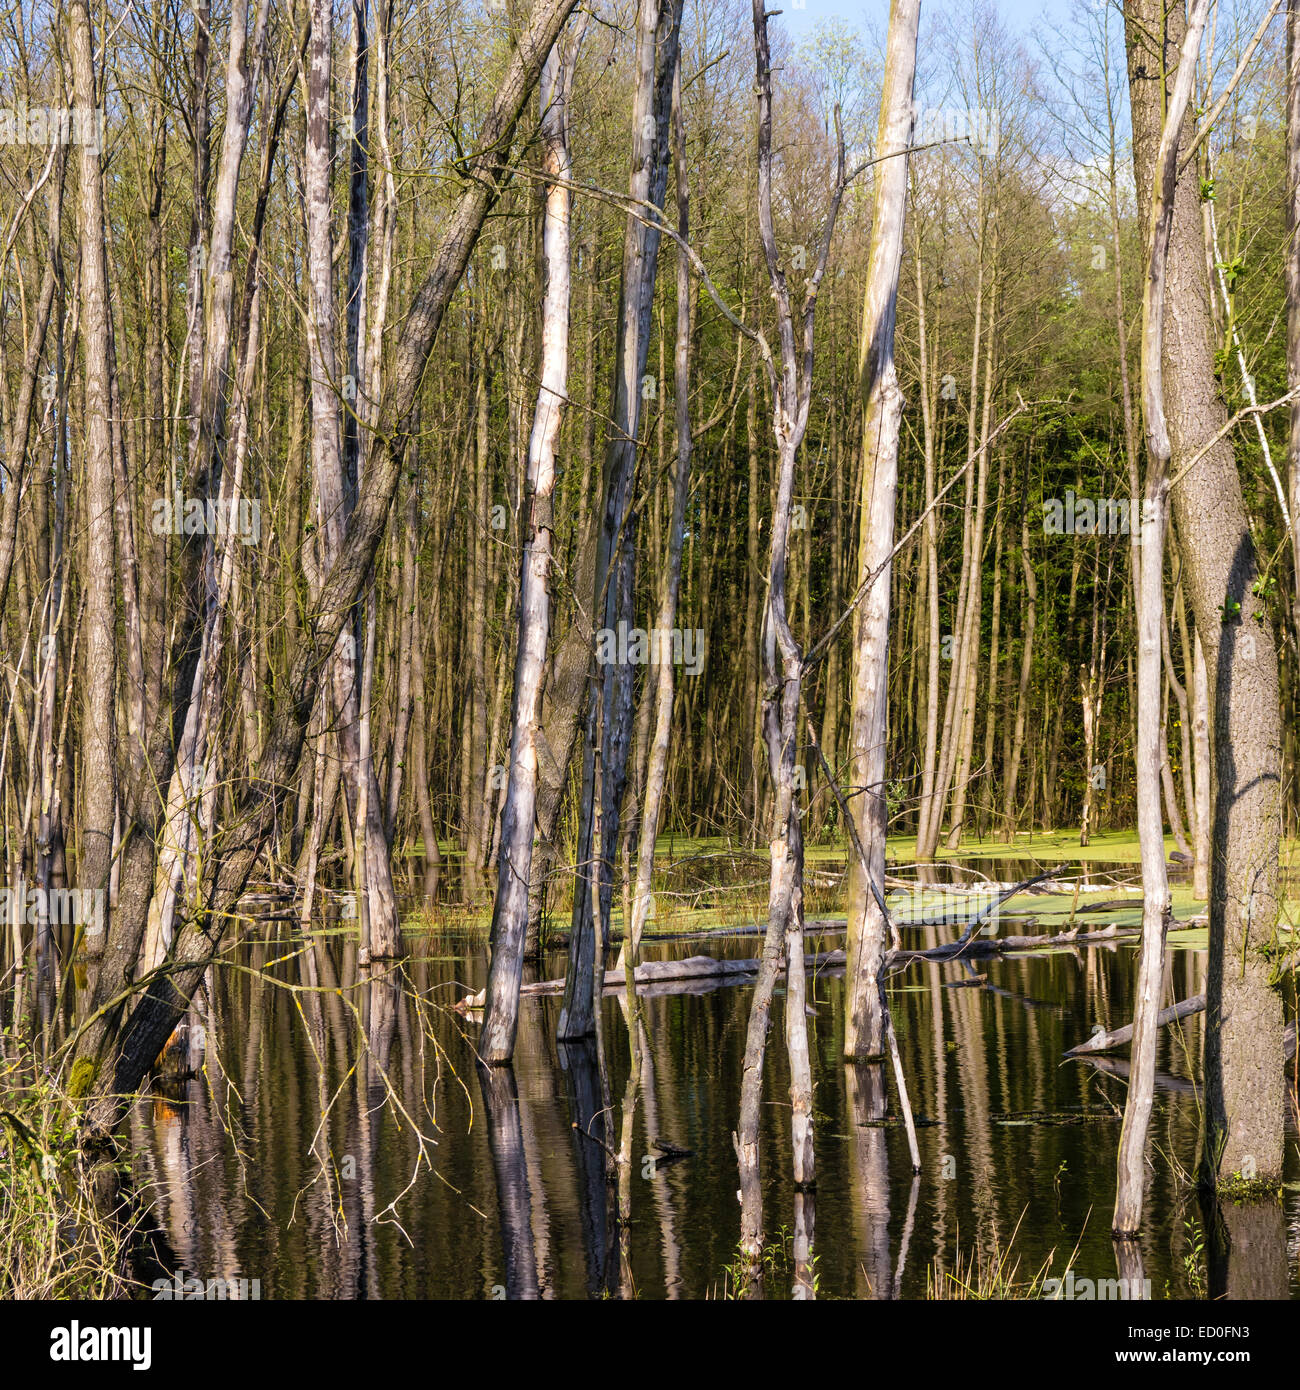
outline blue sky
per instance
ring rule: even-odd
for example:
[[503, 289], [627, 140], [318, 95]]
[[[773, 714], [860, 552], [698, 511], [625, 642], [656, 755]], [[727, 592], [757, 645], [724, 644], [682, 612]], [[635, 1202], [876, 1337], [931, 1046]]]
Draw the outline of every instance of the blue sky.
[[[783, 10], [780, 22], [795, 39], [812, 30], [822, 19], [837, 17], [858, 25], [865, 17], [873, 20], [883, 31], [889, 8], [888, 0], [803, 0], [804, 8], [794, 9], [795, 0], [772, 0], [770, 8]], [[1012, 24], [1026, 34], [1033, 33], [1035, 22], [1045, 15], [1049, 20], [1058, 23], [1065, 19], [1078, 0], [995, 0], [996, 8]], [[926, 6], [923, 0], [922, 15], [924, 20]]]

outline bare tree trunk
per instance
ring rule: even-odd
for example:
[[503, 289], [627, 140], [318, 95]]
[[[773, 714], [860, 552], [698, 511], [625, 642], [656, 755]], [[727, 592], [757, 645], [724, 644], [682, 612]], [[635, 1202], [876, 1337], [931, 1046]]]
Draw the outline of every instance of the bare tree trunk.
[[554, 528], [553, 509], [556, 451], [567, 392], [570, 306], [570, 164], [567, 133], [568, 99], [585, 19], [562, 51], [557, 44], [543, 66], [539, 88], [544, 171], [547, 176], [543, 237], [544, 286], [540, 386], [529, 444], [524, 512], [528, 528], [523, 552], [508, 780], [498, 867], [498, 886], [491, 931], [491, 958], [484, 1020], [479, 1042], [480, 1057], [488, 1064], [508, 1062], [513, 1055], [528, 921], [542, 687], [550, 625], [550, 573]]
[[1037, 608], [1037, 585], [1029, 550], [1029, 533], [1027, 519], [1022, 516], [1021, 537], [1021, 561], [1025, 584], [1025, 621], [1013, 740], [1004, 790], [1004, 837], [1011, 840], [1016, 819], [1016, 801], [1021, 761], [1024, 747]]
[[[313, 0], [308, 79], [307, 141], [304, 184], [311, 319], [308, 334], [312, 415], [311, 455], [316, 487], [319, 526], [318, 587], [341, 551], [344, 531], [353, 510], [341, 447], [341, 398], [349, 396], [348, 409], [355, 410], [357, 389], [340, 391], [335, 330], [332, 224], [329, 199], [332, 134], [330, 115], [333, 10], [327, 0]], [[359, 852], [355, 866], [360, 916], [369, 957], [393, 957], [402, 949], [387, 841], [383, 830], [381, 797], [368, 746], [363, 757], [361, 744], [370, 742], [362, 726], [368, 713], [359, 707], [357, 630], [349, 621], [341, 635], [331, 664], [330, 683], [344, 767], [344, 784]]]
[[[639, 963], [640, 941], [650, 906], [654, 856], [665, 786], [675, 689], [674, 664], [663, 644], [664, 636], [675, 629], [681, 573], [692, 443], [689, 406], [690, 386], [691, 287], [689, 258], [679, 246], [677, 258], [677, 313], [674, 364], [674, 398], [677, 445], [666, 569], [661, 584], [657, 626], [662, 638], [655, 696], [654, 731], [646, 782], [630, 936], [631, 967]], [[689, 233], [689, 196], [684, 125], [678, 74], [673, 97], [674, 152], [677, 186], [678, 235], [686, 243]]]
[[[1292, 393], [1300, 389], [1300, 0], [1287, 0], [1286, 27], [1286, 138], [1287, 146], [1286, 224], [1289, 238], [1285, 265], [1287, 318], [1287, 386]], [[1292, 634], [1298, 651], [1300, 647], [1300, 395], [1291, 401], [1287, 454], [1288, 491], [1292, 529], [1291, 534], [1293, 563]]]
[[914, 238], [914, 256], [917, 294], [919, 381], [923, 427], [926, 513], [922, 536], [928, 607], [925, 739], [922, 760], [921, 794], [917, 818], [918, 854], [921, 858], [920, 837], [927, 832], [933, 813], [938, 733], [941, 647], [938, 553], [938, 521], [934, 511], [936, 488], [935, 427], [935, 400], [929, 351], [920, 231]]
[[[81, 852], [79, 875], [83, 889], [108, 892], [117, 786], [116, 693], [116, 585], [114, 468], [110, 416], [110, 344], [109, 291], [104, 235], [103, 177], [97, 140], [80, 146], [80, 244], [81, 330], [85, 360], [84, 408], [85, 424], [85, 649], [82, 673]], [[68, 21], [76, 105], [84, 112], [98, 111], [91, 18], [87, 0], [71, 0]]]
[[480, 847], [485, 837], [488, 758], [487, 675], [486, 671], [488, 578], [489, 473], [489, 356], [487, 340], [487, 310], [484, 306], [479, 333], [477, 383], [475, 393], [474, 501], [469, 551], [473, 563], [467, 634], [469, 667], [467, 700], [463, 724], [462, 747], [461, 805], [463, 820], [463, 900], [472, 904], [482, 892], [483, 861]]
[[[624, 243], [618, 343], [605, 462], [603, 523], [596, 569], [596, 611], [605, 632], [616, 640], [619, 623], [634, 626], [635, 505], [634, 484], [643, 387], [661, 235], [657, 226], [648, 225], [639, 208], [647, 202], [662, 209], [666, 190], [672, 88], [678, 62], [682, 0], [641, 0], [637, 19], [636, 82], [632, 106], [633, 143], [629, 197], [638, 210], [628, 218]], [[601, 679], [601, 737], [598, 775], [601, 810], [598, 929], [607, 950], [622, 806], [632, 730], [635, 669], [630, 659], [605, 662]]]
[[1113, 1230], [1117, 1237], [1134, 1237], [1139, 1232], [1143, 1205], [1146, 1137], [1154, 1095], [1155, 1057], [1170, 896], [1165, 862], [1160, 777], [1160, 743], [1165, 515], [1170, 485], [1167, 470], [1172, 453], [1165, 414], [1162, 350], [1168, 256], [1178, 175], [1178, 156], [1182, 123], [1192, 93], [1199, 43], [1209, 10], [1209, 0], [1194, 1], [1155, 159], [1150, 199], [1141, 360], [1142, 409], [1148, 456], [1143, 506], [1139, 580], [1136, 590], [1139, 639], [1137, 691], [1138, 706], [1137, 797], [1143, 888], [1143, 925], [1132, 1039], [1130, 1080], [1119, 1147]]
[[1004, 451], [999, 458], [998, 488], [994, 524], [996, 536], [995, 545], [990, 647], [984, 740], [981, 772], [982, 778], [977, 834], [982, 840], [988, 834], [994, 806], [994, 781], [993, 770], [998, 703], [997, 699], [1003, 580], [1002, 571], [1004, 540], [1002, 518], [1002, 499], [1005, 485], [1006, 457]]
[[803, 675], [803, 654], [789, 627], [787, 600], [788, 551], [797, 456], [806, 431], [811, 400], [816, 302], [847, 180], [843, 133], [838, 106], [834, 112], [837, 141], [836, 177], [814, 267], [809, 275], [798, 321], [793, 310], [786, 274], [779, 261], [772, 207], [772, 107], [770, 53], [764, 0], [752, 0], [758, 103], [757, 170], [759, 230], [777, 321], [780, 359], [774, 358], [765, 338], [757, 337], [772, 394], [774, 439], [777, 447], [777, 472], [768, 568], [768, 596], [763, 625], [763, 723], [773, 795], [770, 847], [769, 916], [747, 1029], [738, 1126], [733, 1138], [740, 1172], [741, 1225], [740, 1248], [751, 1278], [762, 1256], [763, 1223], [758, 1154], [759, 1111], [770, 1008], [783, 948], [790, 962], [797, 954], [800, 963], [787, 966], [786, 1036], [791, 1076], [793, 1176], [797, 1188], [814, 1181], [812, 1086], [806, 1038], [807, 1022], [802, 1001], [803, 905], [803, 840], [800, 813], [794, 797], [798, 718]]
[[[1164, 379], [1172, 457], [1179, 465], [1172, 493], [1174, 517], [1209, 678], [1213, 796], [1207, 1027], [1204, 1179], [1215, 1184], [1232, 1175], [1271, 1186], [1281, 1173], [1284, 1105], [1283, 1074], [1275, 1062], [1282, 1046], [1282, 1002], [1271, 984], [1269, 953], [1277, 916], [1281, 733], [1277, 659], [1270, 625], [1257, 590], [1258, 565], [1246, 518], [1240, 480], [1226, 433], [1227, 413], [1215, 390], [1204, 234], [1195, 179], [1186, 176], [1178, 183], [1170, 238]], [[1143, 197], [1154, 181], [1163, 103], [1158, 75], [1172, 64], [1171, 48], [1182, 44], [1185, 20], [1177, 6], [1165, 13], [1159, 0], [1130, 0], [1126, 6], [1137, 184]]]
[[[984, 540], [989, 468], [988, 451], [994, 377], [993, 370], [997, 323], [999, 226], [994, 220], [991, 264], [992, 283], [985, 342], [983, 402], [979, 415], [978, 464], [975, 507], [971, 536], [971, 549], [965, 630], [961, 640], [960, 657], [965, 673], [959, 722], [953, 732], [960, 732], [953, 783], [949, 833], [944, 842], [949, 849], [957, 849], [964, 826], [972, 764], [982, 617]], [[968, 457], [976, 456], [977, 353], [972, 356], [971, 422], [968, 443]]]
[[[575, 610], [570, 626], [560, 643], [544, 683], [541, 727], [538, 747], [537, 834], [530, 877], [529, 921], [525, 957], [534, 957], [540, 953], [549, 876], [558, 853], [558, 827], [570, 770], [586, 712], [593, 635], [585, 611]], [[591, 592], [595, 563], [597, 518], [592, 510], [580, 536], [574, 569], [573, 593], [581, 596]]]
[[[859, 354], [863, 399], [862, 479], [857, 586], [877, 575], [859, 610], [854, 645], [853, 696], [849, 735], [850, 781], [857, 794], [853, 806], [858, 835], [867, 853], [867, 871], [877, 887], [883, 885], [887, 828], [886, 775], [890, 593], [889, 557], [893, 547], [899, 442], [903, 399], [894, 364], [894, 334], [908, 185], [906, 149], [911, 142], [913, 93], [920, 0], [892, 0], [877, 148], [883, 162], [876, 167], [874, 209]], [[853, 855], [849, 857], [845, 1053], [850, 1058], [883, 1056], [884, 1037], [879, 976], [886, 939], [886, 923], [877, 897]]]
[[429, 718], [422, 627], [418, 604], [413, 615], [413, 689], [414, 693], [412, 755], [414, 762], [414, 787], [420, 821], [425, 872], [425, 894], [431, 897], [436, 890], [441, 861], [431, 803], [428, 768], [427, 730]]

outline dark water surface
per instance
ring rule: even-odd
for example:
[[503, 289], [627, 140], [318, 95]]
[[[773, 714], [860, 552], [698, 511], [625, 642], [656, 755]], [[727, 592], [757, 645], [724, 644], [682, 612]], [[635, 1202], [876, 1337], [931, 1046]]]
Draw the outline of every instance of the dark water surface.
[[[555, 1043], [559, 998], [524, 999], [515, 1065], [481, 1080], [471, 1049], [477, 1026], [448, 1007], [486, 979], [483, 936], [444, 930], [410, 936], [411, 956], [400, 968], [357, 972], [354, 939], [337, 931], [301, 939], [278, 923], [235, 953], [212, 978], [205, 1074], [158, 1086], [130, 1117], [136, 1183], [151, 1202], [162, 1264], [207, 1278], [258, 1278], [262, 1298], [596, 1297], [617, 1277], [602, 1149], [574, 1125], [600, 1133], [601, 1091], [593, 1047]], [[922, 1174], [914, 1181], [891, 1078], [841, 1061], [843, 980], [823, 974], [809, 981], [810, 1039], [816, 1088], [816, 1263], [819, 1297], [925, 1298], [928, 1280], [973, 1258], [992, 1264], [1008, 1253], [1023, 1280], [1051, 1259], [1051, 1275], [1112, 1280], [1117, 1268], [1109, 1230], [1126, 1063], [1063, 1060], [1061, 1053], [1104, 1024], [1130, 1021], [1136, 949], [1120, 943], [977, 963], [916, 963], [894, 979], [890, 1000], [919, 1131]], [[734, 1131], [751, 989], [730, 987], [644, 999], [648, 1064], [636, 1116], [629, 1260], [637, 1297], [724, 1297], [739, 1231]], [[1205, 1256], [1195, 1254], [1203, 1215], [1192, 1189], [1174, 1173], [1196, 1165], [1202, 1017], [1161, 1031], [1142, 1255], [1153, 1298], [1205, 1296]], [[773, 1248], [769, 1296], [789, 1293], [785, 1248], [793, 1210], [783, 996], [777, 996], [769, 1039], [762, 1140], [766, 1225]], [[608, 1140], [615, 1147], [629, 1053], [623, 1001], [607, 996], [603, 1014], [614, 1114]], [[1285, 1250], [1294, 1297], [1300, 1205], [1293, 1108], [1288, 1113], [1288, 1188], [1269, 1239]], [[1167, 999], [1204, 989], [1205, 951], [1171, 949]], [[758, 937], [654, 947], [655, 953], [757, 955]], [[654, 1138], [691, 1153], [664, 1167], [648, 1161]], [[951, 925], [911, 929], [908, 946], [952, 939]], [[810, 951], [843, 946], [843, 935], [809, 939]], [[563, 956], [552, 954], [548, 975], [562, 974]]]

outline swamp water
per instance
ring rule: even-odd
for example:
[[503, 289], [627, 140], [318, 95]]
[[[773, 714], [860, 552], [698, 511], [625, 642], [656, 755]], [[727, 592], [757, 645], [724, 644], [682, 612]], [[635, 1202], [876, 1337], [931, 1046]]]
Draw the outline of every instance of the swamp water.
[[[592, 1046], [555, 1043], [558, 996], [523, 999], [515, 1064], [482, 1080], [472, 1054], [478, 1024], [449, 1007], [487, 980], [483, 934], [436, 928], [408, 936], [410, 955], [400, 966], [357, 972], [354, 936], [334, 929], [302, 939], [277, 923], [260, 940], [249, 934], [212, 979], [204, 1074], [156, 1086], [129, 1117], [135, 1185], [148, 1203], [158, 1268], [140, 1274], [259, 1279], [262, 1299], [590, 1297], [619, 1285], [603, 1150], [581, 1131], [601, 1135], [601, 1087]], [[809, 1037], [816, 1089], [815, 1255], [819, 1297], [924, 1298], [935, 1275], [1014, 1264], [1023, 1283], [1050, 1261], [1049, 1277], [1110, 1280], [1118, 1274], [1109, 1229], [1126, 1068], [1123, 1052], [1092, 1062], [1061, 1057], [1101, 1023], [1129, 1022], [1137, 956], [1133, 940], [972, 962], [916, 962], [894, 978], [888, 991], [918, 1130], [922, 1174], [914, 1180], [891, 1077], [841, 1061], [843, 978], [826, 971], [809, 978]], [[694, 988], [643, 998], [646, 1057], [636, 1119], [628, 1249], [632, 1291], [640, 1298], [726, 1297], [739, 1229], [734, 1131], [751, 987]], [[1153, 1298], [1205, 1296], [1208, 1286], [1200, 1202], [1174, 1171], [1196, 1166], [1202, 1016], [1161, 1031], [1142, 1255]], [[761, 1144], [771, 1297], [788, 1295], [793, 1195], [782, 994], [777, 993], [769, 1036]], [[1273, 1296], [1295, 1296], [1300, 1204], [1293, 1101], [1288, 1110], [1288, 1186], [1265, 1235], [1284, 1274]], [[614, 1147], [629, 1064], [624, 1003], [612, 994], [603, 1003]], [[1205, 989], [1204, 931], [1171, 935], [1166, 1000]], [[646, 958], [693, 954], [757, 956], [761, 938], [736, 935], [650, 945]], [[952, 941], [959, 926], [905, 927], [907, 947]], [[556, 950], [526, 979], [560, 976], [566, 957]], [[808, 934], [809, 952], [844, 946], [843, 934]], [[690, 1154], [655, 1163], [653, 1139]], [[1115, 914], [1080, 921], [1087, 929], [1105, 925]]]

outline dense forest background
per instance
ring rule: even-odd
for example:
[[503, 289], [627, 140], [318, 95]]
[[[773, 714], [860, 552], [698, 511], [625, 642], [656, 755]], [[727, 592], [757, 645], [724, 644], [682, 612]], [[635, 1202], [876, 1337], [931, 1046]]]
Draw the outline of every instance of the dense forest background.
[[[1110, 7], [1086, 7], [1066, 32], [1016, 37], [987, 3], [924, 16], [917, 83], [918, 143], [935, 143], [912, 160], [897, 345], [905, 405], [897, 520], [899, 537], [991, 432], [997, 439], [900, 549], [893, 570], [888, 769], [891, 833], [914, 834], [927, 793], [947, 798], [943, 829], [1009, 837], [1032, 826], [1131, 827], [1134, 816], [1133, 582], [1123, 534], [1090, 535], [1085, 502], [1134, 498], [1133, 360], [1142, 258], [1129, 152], [1121, 24]], [[520, 564], [522, 478], [537, 375], [541, 187], [528, 152], [487, 223], [418, 394], [412, 447], [375, 568], [371, 741], [386, 828], [397, 853], [433, 837], [465, 852], [464, 891], [473, 897], [491, 865], [504, 789]], [[157, 3], [105, 18], [104, 209], [113, 326], [115, 430], [138, 549], [143, 660], [160, 677], [181, 545], [197, 245], [223, 121], [227, 13], [208, 10], [211, 128], [196, 140], [194, 11]], [[49, 144], [7, 142], [0, 152], [7, 209], [1, 316], [8, 500], [23, 490], [3, 580], [8, 689], [3, 778], [7, 825], [29, 824], [43, 677], [57, 669], [56, 837], [76, 855], [81, 706], [66, 693], [89, 679], [79, 555], [86, 528], [76, 253], [68, 210], [51, 224], [49, 205], [65, 172]], [[219, 779], [257, 765], [302, 632], [316, 506], [310, 483], [302, 75], [290, 82], [302, 37], [286, 12], [270, 19], [260, 85], [281, 126], [260, 107], [248, 134], [247, 166], [272, 162], [238, 188], [232, 256], [245, 307], [255, 278], [262, 331], [247, 372], [244, 544], [234, 548], [237, 637], [226, 654], [239, 695], [222, 713]], [[697, 284], [691, 295], [693, 468], [682, 564], [679, 627], [702, 635], [696, 669], [679, 680], [663, 827], [687, 835], [766, 836], [758, 650], [773, 479], [769, 386], [753, 355]], [[569, 111], [575, 197], [570, 401], [557, 457], [554, 658], [571, 626], [590, 623], [581, 576], [585, 525], [596, 509], [616, 332], [622, 218], [599, 191], [622, 187], [629, 141], [630, 7], [615, 7], [588, 32]], [[375, 215], [371, 274], [392, 273], [386, 336], [400, 323], [512, 32], [507, 5], [381, 6], [384, 124], [367, 128]], [[1212, 133], [1200, 189], [1211, 242], [1221, 389], [1233, 408], [1285, 394], [1283, 51], [1275, 25]], [[859, 318], [870, 226], [869, 179], [850, 187], [834, 239], [817, 325], [818, 380], [797, 470], [789, 579], [791, 623], [805, 649], [826, 633], [851, 594], [860, 505]], [[720, 292], [748, 322], [761, 324], [770, 305], [755, 228], [748, 8], [732, 2], [685, 7], [682, 87], [695, 247]], [[833, 161], [832, 106], [841, 104], [850, 150], [869, 158], [881, 62], [877, 37], [832, 20], [796, 47], [776, 35], [780, 245], [796, 268], [816, 249]], [[1276, 463], [1285, 456], [1285, 411], [1241, 422], [1234, 439], [1283, 664], [1285, 817], [1291, 832], [1297, 815], [1293, 566]], [[651, 629], [671, 513], [674, 277], [659, 276], [641, 411], [636, 612]], [[1179, 838], [1194, 833], [1198, 678], [1175, 537], [1169, 553], [1167, 814]], [[14, 112], [64, 104], [72, 76], [49, 6], [16, 4], [4, 18], [3, 102]], [[277, 858], [297, 863], [311, 823], [341, 846], [338, 781], [317, 726], [277, 835]], [[806, 692], [831, 766], [844, 756], [850, 629], [831, 641]], [[349, 170], [348, 24], [341, 13], [331, 164], [340, 262]], [[22, 467], [14, 427], [22, 377], [49, 273], [57, 283]], [[632, 789], [644, 783], [657, 666], [640, 670]], [[807, 757], [808, 837], [834, 837], [839, 811]], [[1247, 36], [1230, 4], [1218, 9], [1215, 68], [1230, 71]], [[578, 776], [560, 727], [552, 740], [555, 777]], [[573, 816], [555, 828], [555, 858], [572, 863]], [[264, 222], [255, 268], [247, 255], [254, 217]]]
[[[440, 1069], [447, 1037], [477, 1063], [504, 1215], [510, 1203], [520, 1000], [564, 990], [548, 1039], [579, 1051], [612, 1228], [628, 1241], [638, 1097], [652, 1057], [638, 987], [749, 982], [735, 1131], [746, 1280], [762, 1268], [763, 1073], [774, 1004], [784, 1022], [797, 1291], [814, 1293], [815, 972], [844, 970], [842, 1030], [831, 1044], [868, 1121], [885, 1121], [888, 1064], [915, 1174], [923, 1171], [887, 981], [920, 961], [960, 966], [1007, 951], [1110, 950], [1135, 920], [1078, 937], [1086, 867], [1000, 866], [1025, 839], [1084, 846], [1109, 831], [1116, 863], [1141, 858], [1141, 947], [1126, 1028], [1099, 1031], [1096, 1051], [1131, 1043], [1112, 1232], [1123, 1277], [1136, 1278], [1161, 1027], [1206, 1014], [1198, 1166], [1202, 1186], [1273, 1202], [1284, 1176], [1290, 911], [1278, 847], [1300, 824], [1300, 0], [1143, 0], [1078, 6], [1061, 28], [1012, 29], [996, 3], [893, 1], [858, 27], [830, 17], [791, 38], [761, 0], [439, 0], [141, 0], [121, 13], [95, 0], [0, 0], [0, 815], [5, 847], [0, 1055], [33, 1120], [76, 1158], [78, 1195], [148, 1077], [203, 1074], [220, 975], [267, 932], [290, 938], [304, 996], [329, 992], [331, 935], [377, 1097], [413, 944], [452, 923], [474, 943], [466, 977], [404, 994]], [[643, 961], [641, 939], [662, 891], [696, 908], [731, 892], [759, 955]], [[996, 936], [998, 910], [1070, 893], [1060, 933]], [[1205, 978], [1175, 1004], [1166, 933], [1204, 928]], [[805, 954], [805, 910], [843, 902], [846, 918], [807, 926], [847, 936], [844, 951]], [[959, 928], [956, 940], [904, 945], [914, 926]], [[28, 1184], [11, 1207], [36, 1213], [50, 1194]], [[1171, 886], [1165, 826], [1191, 884]], [[628, 1066], [617, 1116], [610, 1065]]]

